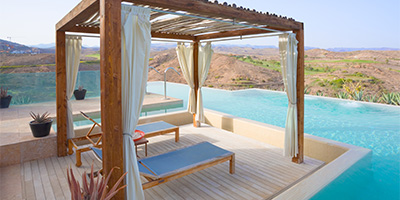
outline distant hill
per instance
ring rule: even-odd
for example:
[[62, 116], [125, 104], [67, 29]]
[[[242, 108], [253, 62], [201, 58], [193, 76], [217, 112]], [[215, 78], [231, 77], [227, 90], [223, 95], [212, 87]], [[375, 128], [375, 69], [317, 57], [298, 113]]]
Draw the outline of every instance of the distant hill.
[[0, 54], [14, 54], [33, 53], [38, 53], [41, 51], [37, 48], [34, 48], [23, 45], [16, 43], [0, 39]]
[[44, 49], [47, 48], [55, 48], [55, 43], [49, 43], [47, 44], [43, 44], [31, 45], [31, 47], [40, 48]]
[[325, 50], [336, 52], [342, 52], [359, 51], [369, 50], [382, 51], [395, 51], [400, 50], [400, 48], [391, 48], [384, 47], [380, 48], [329, 48]]
[[[232, 44], [224, 44], [214, 43], [213, 46], [214, 47], [222, 51], [224, 49], [228, 51], [235, 48], [261, 49], [278, 49], [278, 47], [273, 45], [252, 45], [246, 44], [242, 45]], [[366, 50], [387, 51], [395, 51], [400, 50], [400, 48], [391, 48], [387, 47], [373, 48], [364, 48], [342, 47], [336, 47], [334, 48], [328, 48], [324, 49], [327, 50], [333, 52], [342, 52], [361, 51]], [[151, 48], [152, 51], [162, 51], [167, 50], [171, 48], [175, 48], [176, 47], [176, 43], [172, 42], [164, 43], [159, 42], [155, 43], [152, 43]], [[33, 45], [31, 47], [39, 48], [43, 50], [41, 51], [47, 51], [44, 53], [51, 53], [51, 48], [54, 52], [55, 47], [55, 43], [51, 43], [47, 44], [43, 44]], [[305, 46], [305, 50], [319, 49], [323, 49], [318, 47]], [[95, 50], [95, 49], [99, 50], [99, 47], [84, 47], [82, 48], [87, 48]]]
[[0, 38], [0, 54], [31, 54], [50, 53], [55, 53], [55, 48], [41, 48], [32, 46], [32, 47], [4, 40], [1, 40]]

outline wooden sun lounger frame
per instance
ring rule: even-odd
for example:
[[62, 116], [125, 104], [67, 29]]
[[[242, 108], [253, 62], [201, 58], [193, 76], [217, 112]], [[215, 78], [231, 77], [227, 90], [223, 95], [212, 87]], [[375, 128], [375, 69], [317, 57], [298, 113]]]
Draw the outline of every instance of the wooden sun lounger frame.
[[[184, 169], [179, 169], [168, 173], [168, 175], [163, 177], [159, 177], [148, 175], [149, 174], [140, 173], [148, 182], [142, 184], [143, 189], [148, 189], [155, 186], [177, 179], [182, 177], [202, 170], [207, 168], [224, 162], [229, 161], [229, 173], [234, 175], [235, 171], [235, 155], [234, 153], [230, 153], [223, 156], [220, 156], [213, 159], [207, 162], [201, 162], [194, 166], [193, 165], [189, 166]], [[140, 165], [141, 164], [148, 169], [148, 168], [139, 161]]]
[[[82, 165], [81, 158], [81, 154], [82, 152], [91, 151], [90, 147], [94, 147], [101, 148], [102, 146], [102, 142], [101, 144], [102, 138], [102, 133], [92, 134], [91, 134], [95, 127], [98, 126], [101, 128], [101, 125], [95, 121], [90, 117], [81, 111], [80, 111], [82, 115], [83, 116], [94, 123], [86, 135], [81, 137], [73, 138], [68, 140], [68, 154], [71, 155], [74, 153], [73, 149], [75, 149], [76, 155], [76, 166], [79, 167]], [[88, 141], [92, 144], [86, 145], [79, 145], [76, 143], [80, 141], [84, 141], [86, 140]], [[97, 138], [99, 139], [95, 142], [91, 139], [95, 139], [93, 138]]]

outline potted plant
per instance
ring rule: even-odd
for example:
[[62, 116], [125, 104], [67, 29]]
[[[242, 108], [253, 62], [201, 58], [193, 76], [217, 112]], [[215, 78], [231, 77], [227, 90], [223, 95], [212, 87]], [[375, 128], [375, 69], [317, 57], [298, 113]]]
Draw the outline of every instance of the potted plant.
[[0, 108], [8, 108], [12, 98], [12, 96], [7, 94], [8, 93], [8, 89], [3, 89], [3, 87], [1, 87], [0, 90]]
[[83, 89], [83, 86], [79, 86], [77, 90], [74, 90], [74, 95], [77, 101], [78, 100], [83, 100], [85, 98], [86, 90], [87, 89]]
[[49, 113], [47, 112], [46, 112], [42, 115], [31, 112], [30, 114], [33, 119], [34, 120], [29, 123], [33, 136], [36, 137], [44, 137], [48, 135], [49, 135], [51, 127], [53, 120], [49, 117]]

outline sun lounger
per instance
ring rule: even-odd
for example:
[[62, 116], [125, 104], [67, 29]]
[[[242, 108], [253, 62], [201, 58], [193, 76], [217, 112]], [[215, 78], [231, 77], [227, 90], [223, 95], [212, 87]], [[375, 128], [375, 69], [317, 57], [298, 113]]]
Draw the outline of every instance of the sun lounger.
[[[223, 149], [208, 142], [203, 142], [191, 146], [169, 152], [156, 156], [139, 159], [138, 163], [140, 174], [148, 180], [148, 182], [142, 184], [144, 190], [160, 184], [185, 176], [190, 174], [227, 161], [230, 161], [230, 167], [229, 171], [232, 175], [235, 171], [235, 155], [234, 153]], [[100, 161], [102, 160], [102, 150], [98, 148], [91, 148]]]
[[[96, 147], [101, 148], [102, 144], [102, 133], [97, 133], [93, 134], [92, 132], [97, 125], [101, 128], [101, 125], [94, 120], [86, 114], [84, 112], [80, 111], [83, 117], [84, 117], [94, 123], [85, 136], [73, 138], [68, 140], [68, 154], [72, 155], [75, 148], [76, 158], [76, 166], [79, 167], [82, 165], [81, 158], [81, 153], [88, 151], [90, 151], [90, 147]], [[179, 127], [175, 126], [163, 121], [154, 122], [138, 125], [136, 129], [145, 133], [145, 135], [143, 139], [135, 141], [135, 145], [145, 144], [145, 154], [147, 157], [147, 142], [148, 144], [147, 138], [159, 135], [167, 134], [168, 133], [175, 132], [175, 141], [178, 142], [179, 140]]]
[[175, 142], [178, 142], [179, 140], [179, 127], [177, 126], [175, 126], [163, 121], [156, 121], [158, 122], [153, 122], [145, 124], [138, 125], [135, 129], [140, 130], [144, 132], [145, 134], [145, 138], [161, 135], [173, 132], [175, 132]]

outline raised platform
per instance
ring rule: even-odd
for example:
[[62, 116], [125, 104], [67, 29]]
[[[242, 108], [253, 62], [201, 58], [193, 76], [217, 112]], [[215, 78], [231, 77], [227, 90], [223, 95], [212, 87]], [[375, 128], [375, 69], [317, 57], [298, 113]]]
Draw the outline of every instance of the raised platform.
[[[180, 126], [181, 140], [175, 143], [174, 134], [170, 134], [149, 138], [148, 151], [148, 156], [152, 156], [205, 141], [235, 153], [236, 170], [235, 174], [229, 174], [229, 162], [220, 164], [146, 190], [145, 189], [145, 199], [221, 199], [269, 199], [273, 198], [310, 175], [323, 166], [324, 162], [306, 156], [303, 164], [292, 163], [290, 158], [285, 158], [282, 154], [282, 149], [217, 128], [205, 125], [200, 128], [195, 128], [191, 125]], [[101, 169], [101, 164], [91, 152], [86, 152], [82, 154], [83, 166], [75, 168], [75, 155], [63, 157], [51, 157], [0, 168], [1, 179], [0, 192], [4, 199], [70, 199], [66, 173], [66, 167], [71, 166], [79, 180], [84, 171], [89, 171], [92, 163], [95, 169]], [[144, 150], [139, 146], [138, 155], [144, 157]]]
[[[38, 138], [33, 137], [28, 123], [32, 120], [29, 114], [30, 112], [39, 113], [49, 112], [55, 118], [56, 110], [55, 102], [44, 102], [40, 103], [23, 105], [13, 105], [6, 109], [0, 109], [0, 166], [4, 166], [14, 164], [21, 163], [35, 159], [51, 157], [56, 155], [56, 135], [53, 129], [48, 137]], [[145, 97], [143, 105], [143, 110], [151, 111], [160, 108], [169, 107], [183, 106], [183, 100], [170, 97], [168, 100], [163, 100], [163, 95], [149, 93]], [[88, 113], [100, 112], [100, 98], [91, 98], [80, 101], [72, 100], [73, 111], [74, 115], [80, 115], [79, 110]]]

